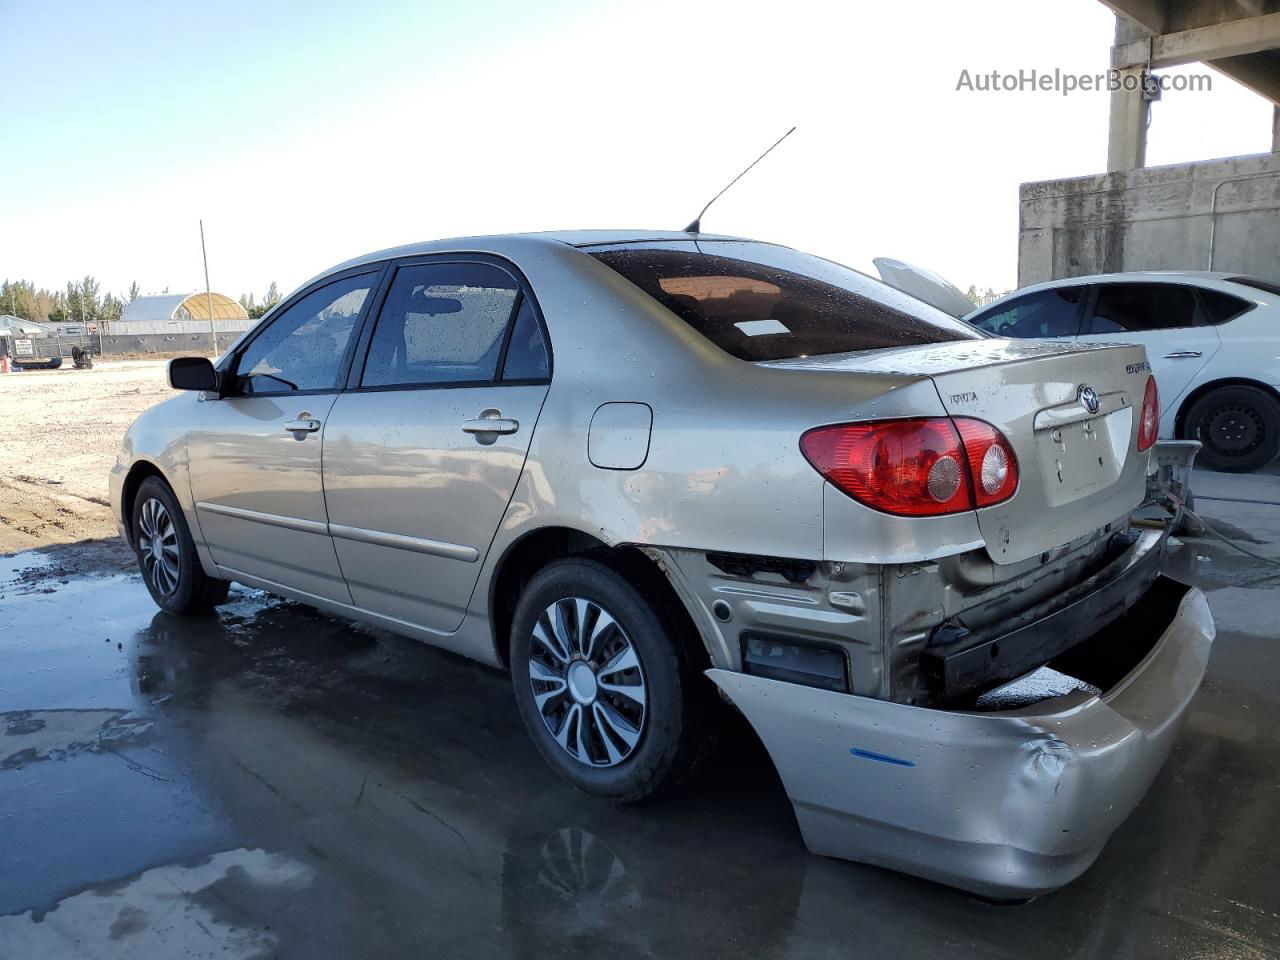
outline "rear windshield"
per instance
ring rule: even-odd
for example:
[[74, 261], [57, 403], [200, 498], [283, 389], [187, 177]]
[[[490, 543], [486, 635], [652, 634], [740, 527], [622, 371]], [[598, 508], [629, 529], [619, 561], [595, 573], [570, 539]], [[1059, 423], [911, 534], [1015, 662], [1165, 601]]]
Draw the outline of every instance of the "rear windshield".
[[1280, 284], [1256, 278], [1244, 276], [1238, 276], [1229, 278], [1231, 282], [1254, 288], [1275, 295], [1280, 295]]
[[822, 259], [768, 244], [688, 241], [649, 247], [626, 246], [587, 251], [665, 306], [718, 347], [741, 360], [764, 361], [980, 338], [985, 335], [937, 310], [857, 272]]

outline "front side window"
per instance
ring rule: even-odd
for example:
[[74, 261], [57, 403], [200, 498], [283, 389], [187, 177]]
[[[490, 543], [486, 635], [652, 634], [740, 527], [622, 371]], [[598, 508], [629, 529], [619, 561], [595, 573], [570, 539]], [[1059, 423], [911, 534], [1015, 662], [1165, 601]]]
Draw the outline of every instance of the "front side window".
[[588, 252], [641, 289], [722, 350], [742, 360], [765, 361], [981, 338], [973, 328], [915, 299], [838, 264], [781, 247], [752, 242], [674, 241], [660, 246], [626, 246]]
[[361, 381], [364, 387], [411, 386], [450, 383], [491, 381], [496, 375], [505, 335], [520, 293], [517, 282], [501, 268], [485, 263], [442, 262], [405, 266], [398, 269], [374, 329]]
[[299, 391], [336, 389], [345, 354], [364, 303], [377, 277], [375, 272], [338, 280], [311, 292], [276, 316], [265, 330], [251, 341], [238, 359], [239, 392], [243, 395], [283, 394]]
[[1168, 329], [1193, 327], [1197, 324], [1198, 305], [1194, 288], [1183, 285], [1146, 283], [1142, 284], [1106, 284], [1099, 288], [1095, 305], [1083, 331], [1090, 334], [1135, 333]]
[[1056, 338], [1076, 336], [1079, 325], [1078, 308], [1087, 286], [1070, 286], [1032, 293], [1005, 304], [971, 321], [976, 326], [994, 335], [1015, 338]]

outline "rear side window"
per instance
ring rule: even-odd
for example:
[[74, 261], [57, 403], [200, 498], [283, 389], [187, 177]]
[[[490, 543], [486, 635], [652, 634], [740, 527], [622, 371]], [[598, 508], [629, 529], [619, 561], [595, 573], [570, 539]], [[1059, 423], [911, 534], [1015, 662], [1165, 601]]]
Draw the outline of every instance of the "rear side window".
[[[588, 252], [666, 307], [722, 350], [744, 361], [764, 361], [978, 338], [982, 335], [959, 321], [846, 268], [790, 250], [755, 243], [691, 242], [687, 248], [637, 247]], [[742, 256], [723, 255], [729, 248]]]
[[1070, 286], [1028, 294], [969, 321], [976, 326], [994, 335], [1015, 338], [1048, 338], [1075, 337], [1080, 325], [1079, 305], [1087, 286]]
[[492, 381], [496, 373], [506, 330], [520, 293], [516, 281], [504, 271], [490, 264], [444, 262], [400, 267], [397, 271], [374, 329], [360, 385], [365, 386], [410, 386], [448, 383]]
[[1103, 334], [1152, 331], [1196, 326], [1205, 319], [1197, 316], [1198, 306], [1194, 288], [1183, 285], [1147, 283], [1143, 284], [1107, 284], [1099, 287], [1096, 303], [1082, 333]]
[[503, 368], [502, 379], [506, 381], [521, 380], [542, 380], [548, 378], [550, 371], [550, 362], [545, 338], [531, 302], [526, 296], [522, 301], [517, 313]]
[[1207, 322], [1214, 324], [1225, 323], [1247, 311], [1255, 305], [1253, 303], [1220, 291], [1201, 288], [1199, 293]]

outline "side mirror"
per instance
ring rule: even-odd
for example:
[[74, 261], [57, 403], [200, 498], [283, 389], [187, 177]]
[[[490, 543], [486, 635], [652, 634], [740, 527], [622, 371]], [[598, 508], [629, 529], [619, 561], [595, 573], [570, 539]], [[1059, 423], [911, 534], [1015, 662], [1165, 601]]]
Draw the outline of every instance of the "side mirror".
[[218, 387], [218, 376], [210, 360], [205, 357], [183, 357], [170, 360], [168, 366], [168, 376], [171, 387], [181, 390], [215, 391]]

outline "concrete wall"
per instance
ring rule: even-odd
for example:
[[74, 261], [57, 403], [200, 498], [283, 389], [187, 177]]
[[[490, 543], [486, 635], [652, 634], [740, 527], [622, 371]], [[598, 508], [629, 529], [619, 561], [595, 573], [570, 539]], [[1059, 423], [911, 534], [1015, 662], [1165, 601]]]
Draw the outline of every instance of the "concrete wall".
[[[191, 333], [156, 335], [152, 334], [125, 334], [105, 333], [95, 338], [95, 345], [99, 345], [101, 354], [106, 356], [125, 354], [181, 354], [206, 355], [211, 351], [213, 342], [207, 327], [203, 333]], [[217, 338], [219, 353], [240, 336], [238, 332], [220, 332]]]
[[1020, 191], [1019, 286], [1059, 278], [1110, 272], [1145, 270], [1225, 270], [1280, 281], [1280, 154], [1273, 153], [1124, 171], [1070, 179], [1023, 184]]
[[[107, 325], [107, 332], [114, 336], [135, 335], [157, 335], [162, 336], [191, 334], [209, 336], [210, 325], [208, 320], [180, 320], [130, 321], [116, 320]], [[235, 318], [215, 320], [216, 330], [220, 336], [225, 333], [239, 335], [257, 322], [247, 318]]]

